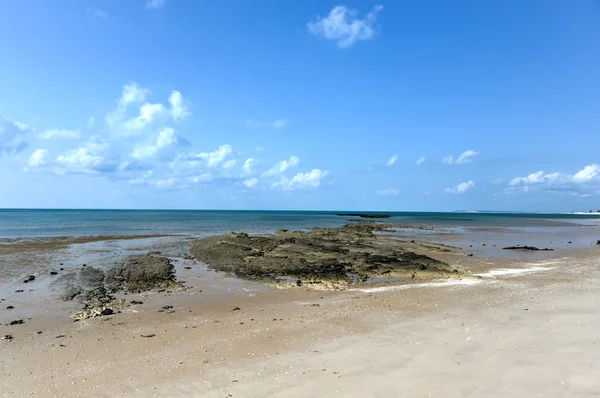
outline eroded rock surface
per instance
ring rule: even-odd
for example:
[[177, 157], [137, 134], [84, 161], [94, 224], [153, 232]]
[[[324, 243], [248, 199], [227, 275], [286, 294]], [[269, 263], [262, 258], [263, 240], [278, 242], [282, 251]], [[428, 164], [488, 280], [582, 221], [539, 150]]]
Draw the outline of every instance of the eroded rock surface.
[[344, 289], [353, 284], [379, 280], [452, 277], [463, 276], [464, 272], [438, 260], [405, 249], [406, 244], [373, 232], [389, 232], [390, 225], [370, 222], [348, 224], [340, 228], [315, 228], [308, 232], [279, 230], [276, 235], [251, 235], [244, 233], [235, 233], [204, 238], [193, 242], [190, 252], [194, 257], [219, 271], [229, 272], [243, 278], [258, 280], [283, 286], [303, 286], [316, 289]]
[[176, 280], [173, 266], [168, 258], [148, 255], [128, 256], [123, 263], [117, 264], [106, 270], [88, 266], [62, 274], [51, 284], [54, 288], [60, 290], [63, 300], [70, 301], [74, 300], [82, 304], [82, 310], [74, 315], [74, 319], [82, 319], [113, 314], [116, 310], [122, 308], [125, 301], [116, 299], [115, 294], [122, 291], [133, 293], [137, 293], [157, 288], [183, 288]]

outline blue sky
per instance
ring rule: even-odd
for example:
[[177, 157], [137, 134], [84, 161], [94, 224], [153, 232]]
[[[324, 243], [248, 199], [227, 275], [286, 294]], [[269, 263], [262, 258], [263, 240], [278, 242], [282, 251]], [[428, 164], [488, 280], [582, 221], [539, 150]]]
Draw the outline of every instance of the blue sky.
[[512, 0], [499, 2], [453, 1], [351, 1], [205, 0], [61, 0], [8, 0], [0, 3], [0, 207], [417, 210], [493, 209], [498, 210], [583, 211], [600, 207], [600, 3], [583, 0], [575, 2]]

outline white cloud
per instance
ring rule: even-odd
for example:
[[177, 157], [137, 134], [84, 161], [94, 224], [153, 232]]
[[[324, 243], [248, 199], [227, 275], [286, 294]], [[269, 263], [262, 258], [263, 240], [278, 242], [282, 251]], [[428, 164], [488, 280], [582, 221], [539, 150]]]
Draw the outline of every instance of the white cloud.
[[186, 180], [192, 183], [196, 183], [209, 182], [212, 180], [212, 173], [208, 172], [203, 174], [195, 176], [190, 176], [186, 178]]
[[105, 159], [104, 154], [110, 147], [108, 143], [103, 141], [98, 142], [94, 141], [89, 141], [82, 144], [82, 146], [73, 150], [68, 151], [63, 154], [58, 156], [56, 160], [58, 164], [63, 166], [67, 169], [64, 171], [83, 172], [95, 172], [103, 163]]
[[176, 174], [187, 174], [192, 173], [199, 168], [206, 167], [215, 168], [222, 164], [233, 151], [231, 145], [226, 144], [218, 147], [218, 149], [212, 152], [192, 153], [177, 155], [170, 165], [170, 167]]
[[253, 173], [254, 163], [255, 162], [253, 158], [248, 158], [245, 162], [243, 166], [243, 173], [247, 175]]
[[260, 128], [264, 126], [264, 124], [255, 120], [251, 119], [250, 119], [246, 121], [246, 126], [249, 128]]
[[87, 127], [89, 128], [93, 128], [95, 124], [95, 118], [94, 116], [90, 116], [90, 118], [88, 120]]
[[283, 119], [278, 119], [272, 122], [271, 124], [274, 129], [281, 129], [287, 126], [288, 122], [289, 122], [287, 118], [286, 120], [285, 118]]
[[258, 179], [256, 178], [251, 178], [243, 181], [243, 185], [250, 188], [256, 186], [258, 183]]
[[174, 128], [166, 127], [159, 132], [154, 142], [148, 144], [142, 145], [138, 145], [131, 154], [134, 158], [139, 159], [143, 159], [152, 157], [162, 150], [178, 145], [178, 140]]
[[217, 150], [212, 152], [206, 153], [201, 153], [195, 156], [200, 159], [206, 159], [208, 167], [215, 167], [222, 163], [228, 155], [232, 153], [232, 147], [227, 144], [225, 145], [219, 146]]
[[124, 108], [132, 104], [139, 103], [143, 102], [150, 93], [150, 90], [144, 88], [140, 86], [136, 83], [131, 83], [124, 86], [121, 96], [118, 101], [119, 107]]
[[416, 165], [420, 165], [424, 163], [426, 161], [426, 157], [423, 156], [421, 157], [416, 161]]
[[80, 137], [80, 130], [55, 129], [51, 129], [37, 135], [37, 138], [45, 140], [50, 139], [62, 139], [60, 138], [69, 139], [76, 139]]
[[277, 130], [285, 128], [289, 123], [289, 119], [285, 118], [281, 118], [270, 122], [265, 122], [249, 119], [246, 122], [246, 127], [256, 129], [265, 128], [272, 128]]
[[597, 178], [600, 174], [600, 165], [596, 164], [591, 164], [593, 165], [588, 165], [578, 172], [573, 176], [573, 180], [577, 183], [585, 183]]
[[[151, 92], [136, 83], [130, 83], [124, 87], [121, 95], [117, 102], [118, 105], [116, 109], [108, 114], [105, 119], [108, 126], [112, 128], [113, 132], [117, 134], [121, 134], [126, 136], [137, 135], [144, 133], [146, 128], [155, 125], [164, 127], [166, 122], [170, 120], [177, 122], [181, 121], [188, 117], [191, 113], [189, 110], [189, 101], [186, 100], [179, 91], [173, 90], [168, 98], [169, 104], [169, 108], [161, 103], [151, 103], [145, 101]], [[137, 116], [130, 116], [130, 109], [134, 106], [139, 109]]]
[[391, 166], [396, 163], [397, 160], [399, 155], [395, 154], [389, 158], [386, 164], [387, 166]]
[[524, 189], [534, 185], [557, 186], [579, 185], [597, 181], [600, 181], [600, 165], [594, 164], [586, 166], [573, 175], [558, 172], [550, 173], [546, 173], [542, 171], [535, 172], [523, 177], [516, 177], [509, 181], [509, 186], [513, 187], [518, 186], [523, 186]]
[[312, 189], [317, 188], [321, 185], [321, 180], [330, 173], [327, 171], [323, 171], [319, 169], [314, 169], [309, 172], [305, 173], [299, 173], [295, 175], [292, 179], [289, 179], [284, 176], [281, 177], [279, 181], [275, 182], [271, 185], [271, 189], [285, 190], [308, 189]]
[[169, 179], [156, 180], [150, 184], [155, 186], [159, 189], [167, 189], [173, 186], [174, 184], [177, 180], [176, 178], [167, 178]]
[[0, 156], [3, 152], [12, 153], [17, 153], [23, 150], [27, 147], [24, 136], [31, 131], [28, 126], [22, 123], [9, 121], [0, 115]]
[[164, 119], [168, 113], [167, 109], [164, 105], [159, 103], [154, 104], [146, 103], [141, 106], [139, 116], [129, 119], [125, 122], [123, 126], [127, 132], [134, 133], [138, 132], [153, 123]]
[[448, 156], [444, 158], [443, 157], [443, 162], [447, 164], [453, 165], [454, 164], [463, 164], [470, 163], [479, 153], [473, 150], [467, 150], [459, 155], [456, 159], [452, 156]]
[[388, 189], [378, 190], [376, 191], [377, 195], [386, 196], [394, 196], [400, 193], [399, 192], [397, 189], [390, 188], [386, 188]]
[[97, 18], [107, 20], [107, 19], [111, 19], [111, 15], [109, 13], [102, 9], [96, 7], [94, 8], [88, 8], [87, 11], [92, 15]]
[[222, 168], [227, 169], [234, 167], [236, 164], [237, 163], [235, 159], [231, 159], [224, 162], [223, 161]]
[[171, 104], [171, 108], [170, 112], [172, 117], [175, 121], [181, 121], [187, 117], [191, 114], [188, 109], [189, 105], [189, 101], [185, 100], [179, 91], [173, 91], [169, 98], [169, 103]]
[[299, 158], [295, 156], [291, 156], [288, 160], [283, 160], [279, 162], [275, 165], [268, 171], [263, 175], [268, 176], [274, 176], [283, 174], [287, 169], [295, 167], [299, 164]]
[[475, 183], [475, 182], [471, 180], [471, 181], [461, 183], [451, 188], [444, 189], [446, 193], [461, 194], [466, 192], [474, 187]]
[[551, 173], [547, 174], [542, 171], [530, 174], [524, 177], [519, 177], [512, 179], [509, 183], [510, 186], [523, 185], [529, 185], [540, 184], [544, 183], [553, 184], [559, 182], [566, 182], [570, 179], [567, 175], [560, 173]]
[[350, 47], [358, 41], [372, 39], [376, 33], [374, 26], [379, 13], [384, 8], [380, 5], [376, 5], [363, 19], [356, 18], [358, 11], [339, 5], [332, 9], [327, 17], [323, 18], [317, 16], [316, 20], [309, 22], [307, 26], [309, 33], [336, 42], [338, 47], [342, 49]]
[[48, 162], [48, 151], [45, 149], [37, 149], [37, 150], [33, 152], [28, 161], [29, 166], [34, 167], [39, 167], [47, 164]]
[[146, 0], [145, 6], [149, 9], [159, 9], [163, 7], [165, 3], [165, 0]]

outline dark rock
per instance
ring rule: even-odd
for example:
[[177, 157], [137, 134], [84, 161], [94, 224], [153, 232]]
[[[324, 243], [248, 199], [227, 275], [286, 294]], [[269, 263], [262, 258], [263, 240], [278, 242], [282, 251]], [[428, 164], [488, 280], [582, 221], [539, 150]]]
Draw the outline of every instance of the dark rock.
[[184, 269], [189, 270], [193, 268], [189, 266], [185, 266]]
[[598, 240], [596, 244], [599, 245], [600, 245], [600, 240]]
[[42, 334], [42, 331], [37, 331], [36, 333], [37, 335]]
[[20, 289], [19, 290], [15, 290], [15, 293], [21, 293], [25, 291], [21, 289]]
[[519, 245], [515, 246], [511, 246], [502, 248], [505, 250], [514, 250], [533, 251], [552, 251], [553, 249], [548, 248], [540, 249], [536, 247], [532, 246], [522, 246]]
[[132, 300], [130, 303], [130, 304], [135, 305], [139, 305], [143, 304], [143, 301], [136, 300]]
[[59, 273], [55, 271], [50, 271], [50, 275], [56, 275]]
[[112, 315], [114, 314], [114, 310], [110, 308], [105, 308], [100, 312], [100, 316], [105, 316]]
[[123, 266], [115, 267], [107, 272], [106, 281], [108, 287], [124, 288], [127, 292], [134, 293], [138, 293], [156, 288], [174, 287], [181, 288], [180, 284], [176, 284], [174, 267], [169, 259], [165, 257], [157, 257], [149, 255], [130, 256]]
[[288, 232], [276, 235], [250, 235], [246, 233], [235, 233], [204, 238], [193, 242], [190, 253], [199, 260], [208, 264], [215, 270], [247, 279], [263, 281], [270, 284], [298, 286], [296, 281], [300, 280], [302, 287], [318, 289], [345, 289], [352, 283], [359, 283], [371, 276], [386, 275], [399, 278], [410, 277], [415, 271], [419, 271], [419, 277], [448, 277], [452, 269], [448, 264], [407, 250], [406, 243], [374, 234], [374, 232], [389, 232], [392, 225], [365, 221], [358, 223], [351, 223], [339, 228], [314, 228], [309, 232], [302, 231]]
[[58, 270], [63, 271], [64, 271], [64, 268], [61, 268]]
[[236, 307], [231, 310], [233, 311], [240, 311], [241, 310], [240, 307]]
[[1, 337], [0, 336], [0, 340], [12, 340], [13, 338], [13, 336], [9, 334], [8, 334], [6, 335], [5, 335]]
[[9, 325], [11, 326], [14, 325], [18, 325], [23, 324], [25, 323], [23, 319], [21, 319], [17, 320], [11, 321]]
[[10, 305], [5, 308], [8, 310], [14, 309], [14, 306]]
[[143, 334], [139, 336], [142, 336], [140, 337], [147, 338], [151, 338], [157, 336], [154, 334]]
[[472, 257], [473, 255], [474, 254], [470, 253], [466, 255], [469, 257]]
[[166, 305], [162, 307], [164, 310], [167, 310], [175, 308], [171, 305]]
[[82, 267], [87, 267], [87, 264], [82, 264]]
[[352, 217], [356, 217], [374, 219], [383, 219], [392, 217], [390, 215], [382, 214], [375, 214], [355, 213], [343, 213], [341, 214], [336, 214], [337, 216]]

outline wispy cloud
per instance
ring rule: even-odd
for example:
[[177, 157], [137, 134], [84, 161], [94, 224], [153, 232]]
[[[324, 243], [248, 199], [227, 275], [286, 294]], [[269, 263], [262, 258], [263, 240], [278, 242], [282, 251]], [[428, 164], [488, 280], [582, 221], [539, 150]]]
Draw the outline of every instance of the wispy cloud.
[[291, 156], [288, 160], [283, 160], [274, 165], [271, 169], [264, 173], [265, 176], [274, 176], [282, 174], [288, 169], [298, 166], [299, 162], [299, 158], [295, 156]]
[[416, 165], [420, 165], [424, 163], [425, 163], [426, 159], [426, 158], [427, 157], [423, 156], [421, 157], [416, 161]]
[[315, 20], [308, 23], [307, 26], [308, 32], [314, 35], [337, 43], [338, 48], [343, 49], [348, 48], [360, 41], [373, 39], [376, 34], [375, 25], [379, 14], [383, 8], [381, 5], [376, 5], [363, 19], [357, 18], [358, 11], [342, 5], [338, 5], [332, 9], [326, 17], [317, 16]]
[[55, 139], [78, 139], [80, 136], [80, 130], [55, 129], [51, 129], [43, 132], [37, 135], [38, 139], [46, 140]]
[[471, 180], [470, 181], [461, 183], [451, 188], [444, 189], [446, 193], [449, 193], [458, 194], [462, 194], [468, 191], [474, 187], [475, 186], [475, 182]]
[[259, 121], [252, 119], [246, 120], [246, 127], [256, 129], [267, 128], [271, 128], [277, 130], [285, 128], [289, 123], [289, 119], [285, 118], [281, 118], [268, 122]]
[[48, 162], [48, 150], [44, 149], [38, 149], [33, 152], [33, 153], [29, 158], [28, 162], [29, 166], [34, 167], [38, 167], [46, 165]]
[[24, 137], [32, 131], [28, 126], [22, 123], [9, 121], [0, 114], [0, 156], [3, 152], [12, 153], [17, 153], [27, 148], [27, 144]]
[[145, 7], [149, 9], [158, 9], [162, 8], [165, 4], [165, 0], [146, 0]]
[[256, 178], [251, 178], [243, 181], [243, 185], [244, 185], [249, 188], [254, 187], [258, 184], [258, 179]]
[[451, 155], [444, 158], [443, 157], [443, 162], [450, 165], [471, 163], [475, 157], [479, 155], [479, 153], [473, 150], [467, 150], [459, 155], [456, 159]]
[[399, 192], [397, 189], [391, 188], [387, 188], [382, 190], [377, 190], [376, 193], [377, 195], [386, 196], [394, 196], [399, 194]]
[[391, 166], [395, 164], [398, 158], [398, 156], [399, 155], [395, 154], [394, 155], [390, 157], [386, 163], [386, 166]]
[[302, 189], [312, 189], [317, 188], [321, 185], [322, 179], [326, 177], [329, 173], [328, 171], [323, 171], [319, 169], [314, 169], [309, 172], [296, 174], [293, 178], [289, 179], [284, 176], [281, 177], [279, 181], [273, 182], [270, 189], [279, 190], [284, 190], [288, 191]]
[[102, 9], [98, 7], [91, 7], [87, 9], [88, 14], [89, 13], [96, 18], [105, 20], [114, 19], [109, 13]]

